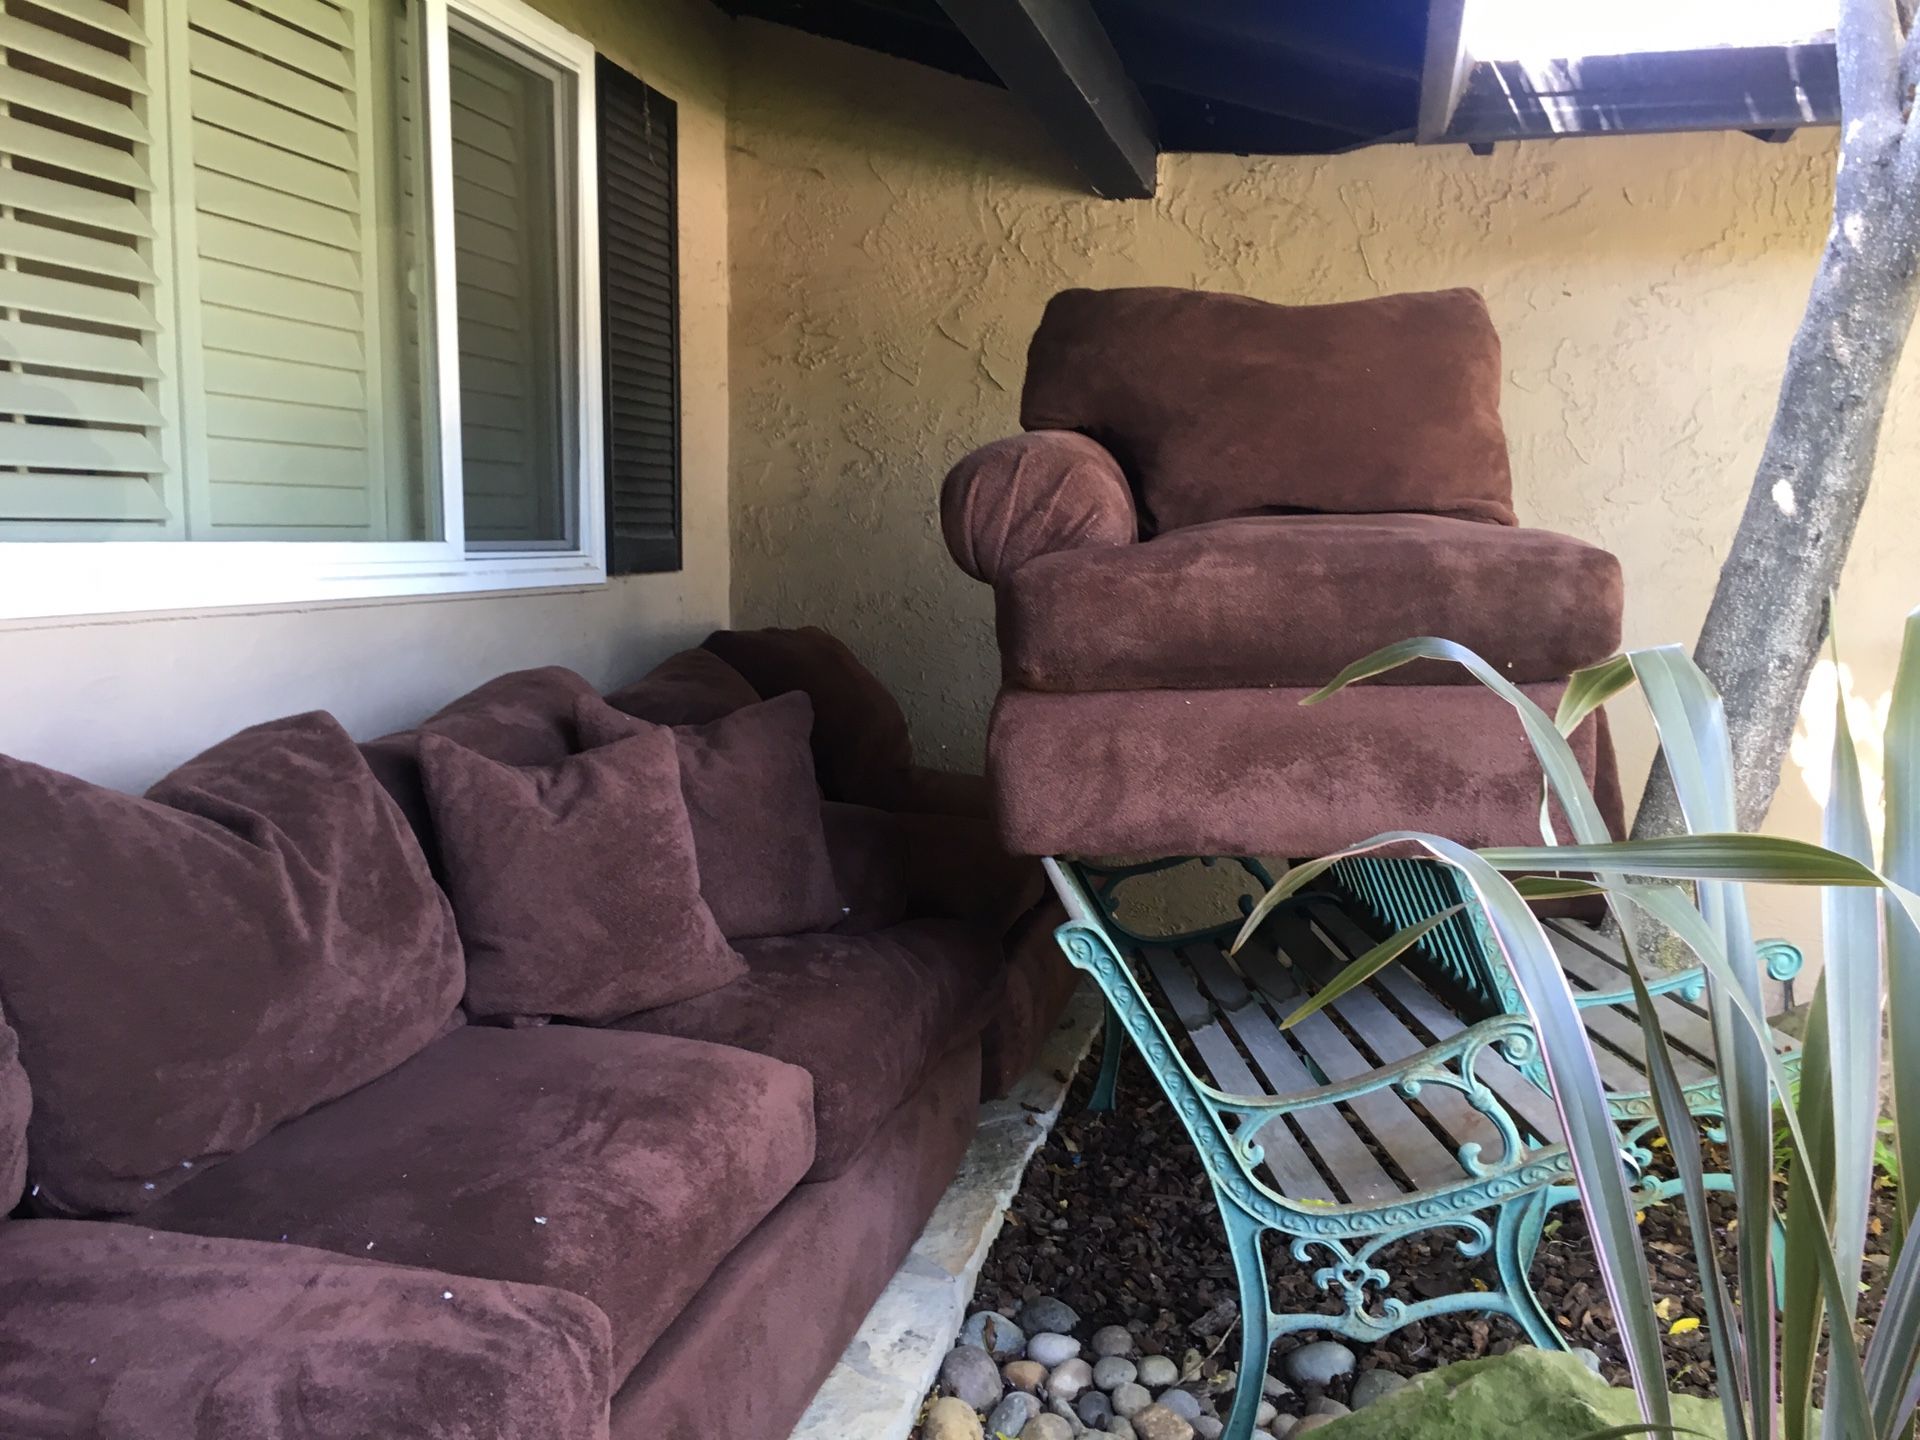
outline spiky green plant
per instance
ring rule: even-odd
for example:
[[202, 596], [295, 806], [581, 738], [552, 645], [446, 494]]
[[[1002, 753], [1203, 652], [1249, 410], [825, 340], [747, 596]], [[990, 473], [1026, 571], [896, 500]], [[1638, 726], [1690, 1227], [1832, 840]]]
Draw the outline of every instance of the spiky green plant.
[[[1439, 836], [1397, 831], [1290, 870], [1254, 908], [1240, 937], [1244, 943], [1275, 905], [1348, 856], [1413, 844], [1460, 873], [1512, 971], [1537, 1030], [1608, 1295], [1647, 1426], [1665, 1432], [1672, 1424], [1648, 1268], [1636, 1226], [1632, 1179], [1573, 993], [1528, 899], [1600, 894], [1619, 920], [1646, 1037], [1654, 1102], [1684, 1190], [1728, 1440], [1811, 1440], [1820, 1342], [1827, 1342], [1822, 1440], [1893, 1440], [1909, 1427], [1920, 1395], [1920, 1245], [1905, 1244], [1916, 1201], [1912, 1179], [1920, 1160], [1920, 777], [1920, 609], [1908, 617], [1885, 740], [1885, 848], [1876, 868], [1854, 743], [1841, 700], [1822, 845], [1738, 832], [1725, 712], [1709, 681], [1679, 648], [1633, 651], [1576, 674], [1551, 718], [1471, 650], [1441, 639], [1411, 639], [1356, 662], [1305, 704], [1418, 658], [1458, 662], [1517, 711], [1572, 840], [1559, 844], [1543, 800], [1541, 846], [1471, 849]], [[1722, 1071], [1729, 1172], [1740, 1223], [1728, 1256], [1708, 1219], [1700, 1129], [1688, 1110], [1631, 941], [1643, 913], [1678, 935], [1702, 961]], [[1636, 683], [1651, 711], [1689, 833], [1636, 843], [1611, 841], [1566, 737], [1596, 708]], [[1745, 888], [1751, 882], [1822, 886], [1824, 967], [1813, 1000], [1799, 1083], [1790, 1086], [1771, 1045]], [[1883, 1009], [1887, 1014], [1899, 1207], [1887, 1295], [1870, 1339], [1857, 1319], [1875, 1148], [1879, 1136]], [[1383, 942], [1320, 992], [1308, 1012], [1401, 955], [1417, 937], [1415, 926]], [[1776, 1184], [1775, 1119], [1784, 1118], [1788, 1159], [1785, 1187]], [[1779, 1286], [1769, 1254], [1771, 1216], [1784, 1220]]]

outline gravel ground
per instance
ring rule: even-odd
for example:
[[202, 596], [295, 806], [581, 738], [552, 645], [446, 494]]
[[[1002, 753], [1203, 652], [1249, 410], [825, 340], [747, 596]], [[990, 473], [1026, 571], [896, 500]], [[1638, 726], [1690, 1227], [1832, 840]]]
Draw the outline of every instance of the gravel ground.
[[[973, 1307], [1015, 1314], [1025, 1299], [1049, 1294], [1072, 1306], [1089, 1326], [1125, 1325], [1142, 1355], [1165, 1353], [1183, 1364], [1198, 1350], [1210, 1372], [1238, 1363], [1234, 1274], [1202, 1170], [1182, 1128], [1137, 1055], [1129, 1050], [1122, 1067], [1119, 1106], [1112, 1114], [1090, 1115], [1084, 1105], [1098, 1063], [1091, 1058], [1076, 1080], [1065, 1113], [1030, 1167], [979, 1282]], [[1626, 1373], [1580, 1209], [1569, 1205], [1557, 1211], [1533, 1268], [1536, 1289], [1573, 1345], [1593, 1348], [1609, 1381], [1625, 1383]], [[1703, 1315], [1686, 1220], [1678, 1203], [1648, 1210], [1643, 1224], [1661, 1316], [1681, 1329], [1665, 1341], [1670, 1382], [1677, 1391], [1711, 1395], [1715, 1379], [1706, 1331], [1684, 1324]], [[1379, 1366], [1407, 1375], [1509, 1348], [1524, 1337], [1502, 1318], [1460, 1315], [1410, 1325], [1375, 1347], [1358, 1346], [1361, 1371]], [[1409, 1298], [1492, 1282], [1491, 1260], [1463, 1260], [1442, 1236], [1404, 1242], [1385, 1255], [1399, 1294]], [[1327, 1309], [1305, 1268], [1278, 1246], [1269, 1252], [1269, 1279], [1275, 1309]], [[1868, 1323], [1878, 1314], [1886, 1267], [1882, 1254], [1870, 1257], [1872, 1284], [1861, 1300]], [[1714, 1196], [1713, 1212], [1722, 1243], [1732, 1245], [1734, 1214], [1726, 1197]], [[1876, 1197], [1876, 1228], [1891, 1221], [1891, 1194], [1883, 1188]], [[1345, 1401], [1347, 1381], [1336, 1381], [1325, 1393]]]

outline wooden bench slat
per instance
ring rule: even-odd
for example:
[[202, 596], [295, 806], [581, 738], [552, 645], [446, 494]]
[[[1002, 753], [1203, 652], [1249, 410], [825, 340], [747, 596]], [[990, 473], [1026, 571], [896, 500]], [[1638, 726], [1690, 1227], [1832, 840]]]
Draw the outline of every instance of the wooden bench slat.
[[[1359, 1137], [1332, 1106], [1313, 1105], [1296, 1112], [1291, 1117], [1348, 1199], [1372, 1200], [1400, 1193]], [[1321, 1085], [1291, 1048], [1283, 1045], [1275, 1052], [1263, 1053], [1253, 1049], [1254, 1060], [1264, 1075], [1264, 1083], [1254, 1080], [1246, 1087], [1254, 1093], [1289, 1094], [1315, 1089]], [[1171, 952], [1153, 948], [1146, 953], [1157, 977], [1173, 999], [1175, 988], [1198, 995], [1197, 982]], [[1245, 1065], [1235, 1049], [1232, 1064], [1243, 1074]], [[1226, 1088], [1225, 1077], [1216, 1069], [1215, 1082]]]
[[[1348, 1106], [1416, 1188], [1432, 1188], [1457, 1182], [1465, 1173], [1455, 1157], [1441, 1145], [1399, 1094], [1382, 1088], [1346, 1102]], [[1285, 1046], [1287, 1041], [1278, 1028], [1276, 1014], [1252, 991], [1217, 946], [1193, 946], [1193, 959], [1204, 982], [1225, 1009], [1230, 1022], [1250, 1050], [1258, 1043], [1264, 1048]], [[1291, 1030], [1290, 1037], [1328, 1079], [1352, 1079], [1374, 1068], [1348, 1041], [1330, 1017], [1319, 1013]], [[1284, 1001], [1290, 1008], [1301, 999], [1297, 987]], [[1285, 974], [1276, 961], [1270, 968], [1277, 977]]]
[[[1224, 1029], [1211, 1019], [1210, 1008], [1181, 961], [1165, 948], [1145, 948], [1141, 956], [1179, 1017], [1205, 1014], [1209, 1018], [1197, 1027], [1181, 1022], [1197, 1052], [1205, 1062], [1213, 1085], [1229, 1093], [1260, 1094], [1269, 1090], [1250, 1070]], [[1264, 1163], [1278, 1191], [1285, 1196], [1336, 1203], [1337, 1199], [1283, 1119], [1274, 1119], [1255, 1134], [1264, 1151]]]
[[[1417, 1057], [1434, 1042], [1414, 1032], [1401, 1017], [1386, 1006], [1370, 986], [1360, 986], [1334, 1001], [1330, 1008], [1353, 1029], [1384, 1066]], [[1470, 1142], [1479, 1145], [1483, 1156], [1491, 1158], [1502, 1153], [1501, 1137], [1490, 1120], [1470, 1104], [1462, 1092], [1443, 1085], [1426, 1086], [1418, 1100], [1445, 1132], [1455, 1149]], [[1265, 967], [1279, 963], [1257, 949], [1258, 942], [1246, 952], [1247, 968], [1263, 986], [1266, 982]], [[1344, 965], [1349, 958], [1333, 949], [1331, 940], [1309, 926], [1307, 930], [1314, 942], [1322, 946], [1337, 965]], [[1289, 955], [1296, 947], [1289, 942]]]
[[[1607, 992], [1631, 988], [1631, 979], [1623, 957], [1616, 962], [1558, 924], [1546, 927], [1562, 966], [1579, 990]], [[1711, 1021], [1705, 1014], [1669, 995], [1652, 996], [1657, 1021], [1668, 1038], [1711, 1069], [1716, 1053]], [[1632, 1006], [1614, 1007], [1632, 1019]]]

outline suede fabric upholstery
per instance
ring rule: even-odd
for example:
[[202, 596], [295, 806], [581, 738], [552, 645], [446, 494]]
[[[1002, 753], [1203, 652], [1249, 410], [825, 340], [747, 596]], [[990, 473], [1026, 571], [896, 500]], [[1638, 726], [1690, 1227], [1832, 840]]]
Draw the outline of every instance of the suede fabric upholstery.
[[[1021, 569], [998, 592], [998, 632], [1006, 683], [1020, 688], [1064, 692], [1159, 688], [1318, 687], [1359, 657], [1415, 635], [1436, 635], [1465, 644], [1514, 682], [1556, 680], [1617, 653], [1624, 597], [1619, 562], [1607, 551], [1559, 534], [1426, 515], [1258, 516], [1196, 525], [1123, 550], [1046, 555]], [[1464, 668], [1436, 661], [1411, 664], [1379, 677], [1384, 684], [1478, 684]]]
[[38, 1220], [0, 1226], [0, 1432], [16, 1440], [407, 1440], [599, 1440], [606, 1435], [610, 1379], [609, 1322], [591, 1302], [556, 1289], [469, 1279], [326, 1254], [296, 1246], [192, 1237], [115, 1224]]
[[[1471, 846], [1539, 844], [1540, 773], [1517, 718], [1506, 702], [1480, 686], [1358, 686], [1311, 707], [1300, 706], [1307, 689], [1149, 690], [1065, 695], [1003, 690], [990, 722], [988, 764], [1000, 806], [1000, 837], [1011, 853], [1034, 855], [1321, 855], [1388, 830], [1429, 830]], [[1600, 767], [1600, 726], [1590, 720], [1570, 740], [1590, 781]], [[1564, 685], [1536, 682], [1520, 688], [1551, 714]], [[1617, 785], [1606, 818], [1619, 833]]]
[[553, 1286], [593, 1301], [611, 1321], [614, 1381], [617, 1385], [728, 1254], [794, 1188], [814, 1160], [812, 1086], [805, 1071], [762, 1055], [664, 1036], [549, 1026], [525, 1031], [471, 1027], [455, 1033], [380, 1080], [277, 1131], [239, 1157], [181, 1187], [143, 1217], [156, 1228], [245, 1239], [277, 1239], [330, 1252], [494, 1280]]
[[1110, 450], [1132, 481], [1145, 513], [1158, 533], [1232, 516], [1287, 509], [1343, 513], [1422, 511], [1514, 524], [1508, 454], [1498, 412], [1502, 375], [1498, 340], [1482, 297], [1466, 288], [1313, 306], [1282, 306], [1243, 296], [1152, 287], [1059, 292], [1049, 303], [1030, 347], [1020, 418], [1024, 430], [1079, 430]]
[[0, 759], [0, 998], [33, 1090], [28, 1166], [40, 1212], [130, 1214], [289, 1119], [374, 1079], [421, 1050], [455, 1021], [464, 968], [452, 916], [400, 814], [338, 722], [318, 712], [254, 726], [208, 749], [136, 799], [24, 762]]
[[1050, 894], [1019, 919], [1006, 935], [1005, 998], [982, 1035], [982, 1099], [1001, 1099], [1033, 1066], [1042, 1047], [1079, 984], [1082, 974], [1069, 963], [1053, 933], [1068, 918], [1061, 903]]
[[32, 1102], [30, 1084], [19, 1061], [17, 1035], [0, 1016], [0, 1216], [13, 1209], [24, 1191], [27, 1163], [27, 1138]]
[[361, 748], [373, 770], [405, 813], [438, 879], [445, 879], [419, 760], [420, 739], [425, 734], [441, 735], [494, 760], [513, 765], [548, 765], [558, 763], [579, 748], [572, 721], [578, 698], [596, 693], [590, 683], [570, 669], [551, 666], [506, 673], [486, 682], [442, 708], [418, 726], [364, 743]]
[[638, 680], [609, 693], [605, 698], [613, 708], [650, 723], [670, 725], [701, 725], [716, 721], [761, 700], [751, 684], [720, 657], [705, 649], [690, 649], [671, 656]]
[[864, 935], [907, 919], [910, 896], [906, 857], [897, 841], [897, 829], [891, 812], [840, 802], [824, 802], [822, 807], [825, 832], [836, 885], [841, 901], [841, 914], [832, 929], [837, 934]]
[[[702, 724], [672, 728], [682, 791], [698, 863], [699, 889], [723, 935], [735, 939], [826, 929], [841, 918], [841, 902], [829, 856], [810, 742], [813, 706], [804, 692], [790, 692]], [[582, 744], [590, 750], [657, 728], [595, 697], [583, 697], [575, 713]]]
[[865, 936], [801, 935], [741, 943], [748, 975], [734, 985], [676, 1005], [659, 1007], [618, 1022], [619, 1029], [705, 1041], [784, 1060], [811, 1074], [817, 1139], [810, 1180], [830, 1179], [846, 1169], [890, 1114], [917, 1088], [934, 1062], [958, 1046], [972, 1044], [992, 1017], [1000, 998], [1002, 955], [988, 935], [953, 921], [916, 920]]
[[[620, 1440], [788, 1435], [914, 1243], [973, 1139], [978, 1117], [979, 1059], [976, 1047], [960, 1045], [935, 1066], [916, 1092], [890, 1116], [849, 1168], [835, 1180], [802, 1185], [731, 1255], [615, 1395], [611, 1428]], [[742, 1356], [751, 1356], [750, 1383], [741, 1383]]]
[[[422, 736], [420, 757], [453, 904], [467, 956], [466, 1008], [476, 1018], [560, 1017], [591, 1023], [709, 991], [740, 977], [741, 967], [703, 898], [694, 838], [683, 793], [675, 732], [619, 716], [636, 734], [552, 765], [504, 765], [435, 733]], [[592, 704], [617, 716], [594, 696]]]
[[950, 553], [961, 569], [974, 578], [993, 584], [1005, 581], [1036, 556], [1085, 548], [1106, 549], [1134, 544], [1139, 530], [1133, 499], [1122, 467], [1098, 442], [1067, 430], [1039, 430], [993, 442], [970, 453], [949, 472], [941, 493], [942, 529]]
[[797, 629], [723, 630], [709, 635], [702, 645], [741, 674], [764, 700], [799, 689], [812, 700], [815, 718], [813, 741], [818, 782], [826, 799], [895, 809], [914, 759], [905, 714], [889, 691], [840, 639], [811, 625]]

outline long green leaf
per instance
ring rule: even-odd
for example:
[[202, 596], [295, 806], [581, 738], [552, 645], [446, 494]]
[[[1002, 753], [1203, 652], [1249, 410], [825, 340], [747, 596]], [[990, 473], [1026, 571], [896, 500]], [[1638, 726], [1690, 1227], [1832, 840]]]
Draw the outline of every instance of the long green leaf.
[[[1887, 975], [1895, 1146], [1900, 1159], [1895, 1247], [1902, 1244], [1920, 1198], [1920, 929], [1902, 924], [1891, 914], [1887, 918]], [[1920, 608], [1908, 615], [1887, 721], [1884, 746], [1884, 869], [1891, 879], [1910, 890], [1920, 891]]]
[[1398, 958], [1438, 926], [1460, 913], [1464, 907], [1455, 905], [1402, 929], [1373, 947], [1342, 969], [1340, 973], [1318, 988], [1308, 1000], [1287, 1016], [1280, 1027], [1283, 1031], [1291, 1028], [1358, 986]]
[[[1858, 1276], [1864, 1255], [1879, 1107], [1882, 981], [1881, 897], [1861, 888], [1834, 886], [1822, 890], [1823, 940], [1830, 1049], [1834, 1180], [1831, 1207], [1836, 1265], [1843, 1277]], [[1823, 820], [1823, 840], [1828, 849], [1871, 866], [1874, 856], [1858, 759], [1842, 692], [1837, 695], [1829, 797]], [[1850, 1325], [1857, 1313], [1857, 1293], [1849, 1295], [1845, 1318]]]
[[1555, 714], [1555, 726], [1563, 736], [1570, 736], [1586, 718], [1616, 695], [1637, 681], [1631, 657], [1623, 654], [1576, 671], [1570, 676]]
[[1831, 1242], [1821, 1213], [1831, 1202], [1833, 1188], [1826, 978], [1821, 976], [1808, 1011], [1807, 1039], [1802, 1052], [1798, 1094], [1793, 1103], [1811, 1146], [1805, 1155], [1796, 1150], [1789, 1165], [1782, 1295], [1782, 1363], [1783, 1413], [1787, 1440], [1807, 1440], [1812, 1424], [1815, 1365], [1825, 1314], [1814, 1250]]

